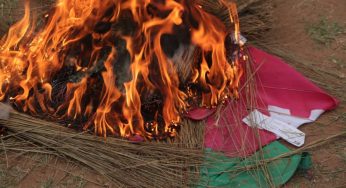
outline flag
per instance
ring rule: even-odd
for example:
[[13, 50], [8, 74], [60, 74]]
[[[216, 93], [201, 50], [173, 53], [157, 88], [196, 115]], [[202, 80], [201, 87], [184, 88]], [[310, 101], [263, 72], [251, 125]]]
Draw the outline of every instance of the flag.
[[[239, 100], [230, 102], [217, 113], [217, 109], [196, 108], [187, 113], [187, 117], [196, 120], [205, 120], [205, 139], [204, 144], [206, 149], [205, 162], [200, 171], [201, 176], [197, 187], [275, 187], [283, 185], [291, 178], [298, 168], [308, 169], [311, 164], [311, 160], [308, 154], [304, 153], [300, 154], [290, 155], [284, 158], [277, 157], [289, 153], [290, 149], [276, 141], [279, 137], [275, 134], [264, 129], [255, 128], [246, 124], [241, 120], [247, 117], [252, 112], [249, 112], [244, 91], [240, 91], [240, 96]], [[253, 67], [256, 79], [255, 110], [267, 117], [269, 117], [277, 122], [281, 122], [279, 126], [292, 126], [292, 128], [297, 128], [303, 124], [315, 121], [323, 112], [337, 108], [339, 101], [318, 87], [282, 60], [263, 51], [254, 47], [248, 47], [249, 54], [253, 60]], [[247, 81], [243, 79], [243, 84]]]

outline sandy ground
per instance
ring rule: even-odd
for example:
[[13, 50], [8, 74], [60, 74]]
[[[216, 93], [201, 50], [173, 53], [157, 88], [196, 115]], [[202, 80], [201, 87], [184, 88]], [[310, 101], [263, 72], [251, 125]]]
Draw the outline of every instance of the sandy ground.
[[[345, 131], [346, 125], [346, 81], [346, 19], [346, 4], [344, 0], [274, 0], [274, 28], [270, 31], [266, 37], [266, 41], [271, 41], [290, 54], [299, 61], [287, 61], [319, 86], [335, 96], [341, 101], [340, 107], [336, 110], [323, 115], [317, 122], [303, 126], [302, 130], [307, 133], [307, 143], [335, 134], [341, 131]], [[307, 174], [297, 174], [285, 187], [346, 187], [346, 142], [345, 138], [340, 138], [310, 151], [314, 162], [312, 170]], [[330, 31], [325, 37], [324, 30]], [[326, 38], [333, 38], [330, 41]]]
[[[315, 83], [340, 99], [341, 103], [339, 108], [322, 116], [316, 123], [305, 125], [301, 128], [307, 135], [307, 143], [335, 134], [341, 131], [345, 131], [346, 125], [346, 21], [346, 5], [345, 0], [272, 0], [274, 7], [273, 13], [274, 19], [273, 29], [264, 36], [264, 41], [274, 48], [274, 52], [286, 54], [287, 61]], [[0, 155], [0, 187], [96, 187], [110, 186], [106, 180], [92, 171], [70, 161], [66, 161], [47, 155], [23, 155], [18, 157], [22, 152], [8, 153], [7, 159]], [[313, 161], [313, 168], [306, 174], [297, 173], [284, 187], [346, 187], [346, 138], [339, 138], [309, 151], [312, 155]]]

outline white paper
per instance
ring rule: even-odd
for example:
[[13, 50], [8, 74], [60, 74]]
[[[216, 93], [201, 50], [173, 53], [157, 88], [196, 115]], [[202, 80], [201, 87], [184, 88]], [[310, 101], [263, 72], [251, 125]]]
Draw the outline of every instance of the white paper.
[[243, 119], [243, 122], [252, 127], [256, 127], [260, 129], [264, 129], [275, 134], [288, 142], [298, 147], [302, 146], [304, 144], [305, 140], [305, 133], [304, 133], [293, 126], [292, 126], [285, 122], [280, 120], [273, 117], [270, 117], [263, 114], [257, 110], [252, 111], [248, 116]]
[[269, 114], [270, 112], [270, 117], [280, 120], [287, 123], [288, 124], [293, 127], [297, 128], [303, 124], [308, 123], [314, 122], [324, 111], [325, 110], [318, 109], [312, 110], [309, 118], [304, 118], [300, 117], [292, 116], [290, 111], [291, 110], [282, 108], [275, 106], [273, 106], [269, 105], [268, 108]]

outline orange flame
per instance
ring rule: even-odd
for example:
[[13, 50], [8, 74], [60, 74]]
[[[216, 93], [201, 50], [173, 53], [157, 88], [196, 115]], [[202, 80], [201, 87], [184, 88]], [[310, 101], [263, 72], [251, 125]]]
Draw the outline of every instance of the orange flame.
[[[110, 134], [125, 137], [129, 137], [136, 134], [146, 137], [163, 134], [174, 136], [177, 132], [177, 126], [181, 119], [181, 114], [190, 107], [188, 100], [189, 95], [178, 75], [181, 70], [177, 70], [174, 61], [165, 51], [165, 47], [171, 45], [161, 42], [165, 36], [180, 35], [176, 28], [184, 28], [189, 37], [186, 41], [198, 51], [199, 56], [194, 57], [192, 70], [189, 81], [200, 86], [202, 90], [200, 103], [204, 106], [215, 106], [222, 100], [232, 95], [237, 96], [237, 90], [242, 72], [238, 54], [232, 61], [228, 59], [225, 45], [227, 37], [231, 34], [238, 44], [240, 39], [239, 23], [234, 2], [230, 6], [230, 19], [234, 25], [234, 32], [229, 33], [222, 22], [214, 16], [208, 13], [194, 1], [190, 3], [182, 0], [167, 0], [163, 1], [145, 0], [58, 0], [52, 12], [45, 15], [46, 23], [43, 27], [36, 27], [30, 13], [29, 0], [25, 0], [25, 13], [23, 19], [11, 27], [8, 33], [0, 42], [0, 101], [10, 99], [19, 110], [36, 115], [48, 114], [50, 118], [84, 124], [84, 128], [93, 128], [96, 134], [106, 136]], [[149, 128], [145, 126], [148, 119], [145, 115], [143, 107], [147, 95], [157, 94], [162, 102], [154, 108], [154, 112], [150, 112], [154, 122], [147, 124], [154, 127]], [[117, 73], [119, 66], [127, 68], [123, 53], [128, 54], [128, 69], [123, 72], [129, 77], [128, 81]], [[122, 49], [120, 41], [124, 41], [126, 45]], [[197, 21], [197, 25], [192, 23]], [[160, 122], [163, 126], [159, 127]]]

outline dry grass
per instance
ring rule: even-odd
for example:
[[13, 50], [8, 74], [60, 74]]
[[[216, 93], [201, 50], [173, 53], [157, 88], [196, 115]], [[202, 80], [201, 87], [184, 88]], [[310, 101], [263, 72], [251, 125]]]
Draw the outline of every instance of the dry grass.
[[272, 13], [273, 9], [272, 4], [270, 0], [256, 0], [258, 1], [254, 1], [254, 3], [249, 5], [242, 9], [239, 16], [240, 16], [240, 20], [241, 30], [244, 35], [251, 41], [257, 41], [262, 38], [263, 34], [269, 30], [271, 28], [273, 20]]
[[[202, 143], [199, 139], [202, 132], [194, 135], [198, 136], [181, 137], [177, 143], [150, 143], [144, 142], [136, 143], [132, 143], [126, 140], [113, 138], [102, 138], [93, 136], [87, 133], [77, 133], [72, 130], [53, 123], [40, 120], [34, 118], [11, 110], [9, 120], [0, 120], [1, 124], [8, 128], [9, 135], [2, 137], [3, 140], [9, 140], [2, 148], [3, 151], [19, 150], [34, 153], [52, 154], [61, 157], [67, 157], [77, 162], [94, 170], [102, 175], [117, 186], [122, 186], [126, 185], [135, 187], [140, 186], [146, 187], [183, 186], [197, 181], [198, 175], [194, 169], [201, 165], [203, 157], [202, 150], [196, 146], [195, 142]], [[22, 142], [13, 142], [8, 138], [14, 138]], [[203, 130], [203, 127], [198, 129], [192, 127], [191, 131]], [[23, 145], [24, 142], [32, 146]], [[1, 109], [5, 109], [2, 105]], [[189, 140], [184, 139], [189, 138]]]
[[[89, 168], [99, 173], [115, 186], [152, 187], [161, 187], [165, 186], [174, 187], [184, 187], [198, 182], [198, 170], [201, 165], [209, 165], [204, 163], [205, 156], [203, 149], [204, 126], [203, 122], [192, 122], [185, 119], [184, 124], [189, 126], [183, 126], [180, 134], [175, 142], [169, 143], [135, 143], [120, 139], [110, 138], [105, 139], [93, 136], [87, 133], [77, 133], [72, 130], [53, 123], [37, 119], [11, 110], [9, 119], [5, 120], [0, 120], [0, 124], [4, 125], [8, 130], [9, 135], [2, 137], [2, 146], [0, 150], [6, 157], [8, 152], [21, 152], [20, 156], [15, 156], [17, 158], [25, 154], [39, 154], [39, 156], [53, 156], [74, 161], [78, 164]], [[8, 181], [21, 181], [28, 172], [14, 179], [4, 178]], [[52, 184], [53, 180], [49, 178], [43, 184]], [[8, 109], [7, 105], [1, 104], [0, 109], [4, 110]], [[91, 180], [83, 179], [96, 185], [103, 185]], [[3, 176], [11, 177], [8, 173]], [[52, 168], [60, 168], [53, 165]], [[238, 169], [239, 172], [245, 169]]]
[[[237, 0], [240, 15], [241, 29], [244, 34], [250, 39], [255, 39], [261, 37], [262, 33], [268, 30], [271, 24], [271, 9], [272, 9], [270, 1], [266, 0]], [[23, 4], [23, 0], [0, 0], [0, 36], [4, 35], [7, 31], [10, 26], [12, 25], [22, 17], [24, 12]], [[55, 0], [31, 0], [31, 10], [39, 17], [45, 13], [49, 8], [53, 6]], [[201, 2], [205, 2], [208, 4], [215, 4], [215, 0], [197, 0]], [[230, 0], [224, 0], [227, 1], [232, 1]]]

